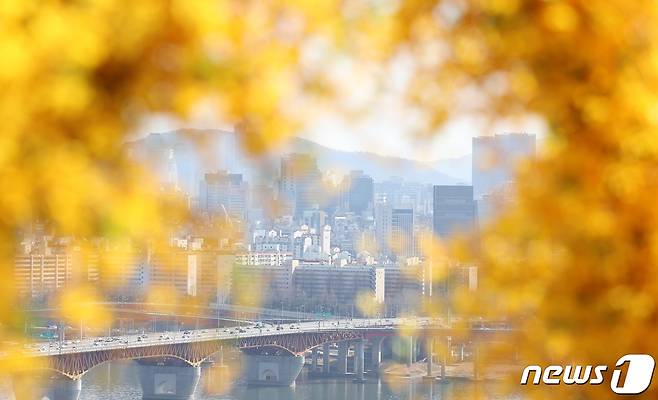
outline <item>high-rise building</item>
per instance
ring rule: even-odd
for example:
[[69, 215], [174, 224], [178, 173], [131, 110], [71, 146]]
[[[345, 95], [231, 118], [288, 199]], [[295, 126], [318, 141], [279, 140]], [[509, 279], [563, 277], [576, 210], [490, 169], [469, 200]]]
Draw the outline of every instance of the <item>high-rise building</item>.
[[241, 174], [231, 174], [224, 171], [216, 171], [218, 172], [205, 174], [204, 180], [200, 182], [199, 199], [199, 207], [211, 214], [225, 214], [232, 218], [244, 220], [246, 214], [247, 202], [247, 194], [248, 190], [246, 182], [243, 181]]
[[327, 225], [326, 224], [322, 230], [321, 241], [321, 249], [323, 254], [327, 254], [327, 255], [331, 254], [331, 226]]
[[511, 133], [491, 136], [473, 137], [472, 142], [472, 181], [475, 200], [478, 200], [498, 187], [514, 180], [514, 171], [519, 161], [535, 155], [536, 139], [535, 135], [520, 133]]
[[400, 258], [412, 257], [416, 255], [415, 247], [414, 224], [414, 215], [412, 209], [393, 209], [391, 215], [391, 247], [394, 253]]
[[476, 203], [473, 198], [473, 187], [462, 185], [434, 185], [433, 208], [433, 227], [434, 233], [443, 238], [446, 238], [458, 231], [467, 231], [475, 228], [477, 221], [477, 208]]
[[352, 171], [347, 179], [347, 205], [348, 211], [352, 212], [358, 215], [362, 215], [368, 211], [372, 217], [372, 215], [374, 184], [372, 177], [363, 174], [363, 171]]
[[322, 189], [322, 177], [317, 165], [316, 159], [310, 155], [293, 153], [281, 160], [281, 177], [279, 191], [280, 199], [295, 205], [293, 207], [295, 216], [302, 216], [303, 211], [319, 207], [321, 201]]
[[392, 208], [387, 199], [384, 197], [376, 201], [374, 209], [375, 213], [375, 235], [378, 251], [381, 254], [389, 255], [390, 249], [390, 243], [392, 231]]

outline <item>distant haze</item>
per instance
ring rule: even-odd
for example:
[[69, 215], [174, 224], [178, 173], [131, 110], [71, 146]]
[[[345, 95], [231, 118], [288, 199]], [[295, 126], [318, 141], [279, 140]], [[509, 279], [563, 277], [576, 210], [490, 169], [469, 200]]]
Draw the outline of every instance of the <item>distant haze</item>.
[[368, 152], [355, 152], [332, 149], [303, 138], [291, 138], [283, 147], [257, 157], [244, 153], [234, 132], [223, 130], [200, 130], [182, 129], [174, 131], [152, 134], [127, 143], [126, 148], [135, 158], [144, 162], [164, 178], [167, 168], [169, 149], [173, 150], [178, 173], [179, 186], [192, 194], [196, 194], [198, 182], [202, 178], [204, 173], [221, 169], [243, 174], [247, 180], [253, 183], [266, 183], [278, 177], [280, 158], [290, 153], [306, 153], [314, 155], [317, 159], [319, 168], [324, 172], [338, 176], [349, 173], [350, 170], [361, 170], [370, 175], [377, 181], [383, 181], [393, 176], [400, 177], [408, 181], [429, 184], [444, 184], [469, 183], [471, 175], [471, 157], [468, 155], [453, 159], [440, 160], [432, 165], [402, 158], [384, 156]]

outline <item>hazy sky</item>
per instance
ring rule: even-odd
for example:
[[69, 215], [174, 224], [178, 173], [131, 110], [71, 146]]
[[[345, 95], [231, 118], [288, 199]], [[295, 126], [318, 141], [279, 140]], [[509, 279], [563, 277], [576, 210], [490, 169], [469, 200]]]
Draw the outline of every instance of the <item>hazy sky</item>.
[[[427, 139], [415, 138], [406, 133], [404, 118], [391, 111], [383, 111], [357, 122], [349, 121], [332, 116], [319, 119], [308, 129], [298, 135], [331, 148], [349, 151], [363, 151], [427, 162], [442, 159], [459, 157], [471, 153], [471, 137], [509, 132], [524, 132], [537, 135], [540, 140], [546, 130], [540, 118], [529, 118], [524, 121], [502, 121], [489, 128], [476, 118], [463, 118], [451, 121], [438, 133]], [[187, 122], [162, 114], [156, 114], [146, 119], [134, 135], [140, 137], [153, 132], [163, 132], [183, 128], [210, 129], [231, 129], [230, 125], [219, 123], [211, 118], [197, 117]]]
[[498, 134], [509, 132], [523, 132], [536, 135], [540, 138], [545, 134], [545, 126], [539, 118], [529, 118], [524, 121], [502, 121], [489, 128], [482, 122], [475, 118], [462, 118], [451, 121], [444, 126], [442, 130], [429, 138], [416, 138], [405, 133], [404, 124], [396, 120], [394, 115], [387, 113], [382, 113], [379, 119], [373, 118], [367, 121], [353, 125], [340, 120], [329, 119], [321, 123], [299, 136], [304, 137], [328, 147], [351, 151], [366, 151], [386, 155], [407, 158], [425, 162], [458, 157], [471, 153], [471, 141], [474, 136], [478, 136]]
[[[471, 116], [452, 119], [438, 132], [428, 132], [423, 140], [409, 133], [422, 131], [424, 116], [416, 109], [410, 107], [404, 100], [418, 61], [416, 57], [403, 51], [386, 63], [366, 63], [333, 51], [324, 42], [310, 39], [301, 49], [300, 66], [301, 70], [320, 71], [332, 87], [336, 94], [329, 102], [315, 102], [312, 97], [300, 96], [298, 102], [285, 103], [293, 114], [305, 119], [306, 127], [297, 135], [331, 148], [350, 151], [364, 151], [428, 162], [471, 154], [471, 137], [513, 132], [524, 132], [537, 135], [540, 142], [546, 130], [541, 118], [526, 118], [522, 121], [499, 121], [492, 126], [485, 124], [484, 119]], [[203, 129], [232, 128], [218, 120], [215, 107], [209, 102], [200, 102], [194, 109], [193, 116], [186, 123], [163, 115], [154, 115], [141, 124], [137, 134], [141, 136], [150, 132], [161, 132], [185, 127]], [[467, 112], [475, 112], [473, 106], [481, 102], [483, 95], [471, 88], [464, 91], [456, 101]], [[347, 119], [345, 115], [358, 115], [358, 119]]]

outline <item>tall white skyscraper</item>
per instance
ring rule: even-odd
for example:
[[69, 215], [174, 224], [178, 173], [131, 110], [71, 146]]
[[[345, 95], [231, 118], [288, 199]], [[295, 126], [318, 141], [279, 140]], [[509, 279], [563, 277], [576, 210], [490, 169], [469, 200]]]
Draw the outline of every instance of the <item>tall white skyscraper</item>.
[[392, 228], [392, 209], [391, 205], [385, 197], [378, 199], [375, 203], [375, 234], [378, 250], [380, 254], [390, 254], [390, 244]]
[[321, 241], [321, 245], [322, 253], [327, 255], [331, 254], [331, 226], [327, 225], [325, 225], [322, 231]]

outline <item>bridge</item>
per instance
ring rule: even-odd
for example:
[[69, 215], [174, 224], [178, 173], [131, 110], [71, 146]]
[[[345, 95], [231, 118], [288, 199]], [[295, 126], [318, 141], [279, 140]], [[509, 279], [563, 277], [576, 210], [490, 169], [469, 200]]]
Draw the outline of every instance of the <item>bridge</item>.
[[[129, 359], [136, 360], [140, 365], [140, 379], [145, 399], [190, 399], [199, 381], [201, 364], [218, 354], [223, 354], [224, 347], [234, 346], [243, 352], [243, 367], [247, 383], [254, 385], [292, 385], [304, 365], [304, 354], [311, 351], [311, 369], [317, 372], [319, 352], [322, 351], [322, 372], [329, 374], [331, 346], [338, 346], [336, 374], [347, 374], [347, 358], [350, 346], [354, 347], [355, 381], [364, 381], [364, 347], [367, 341], [371, 350], [371, 366], [375, 370], [381, 361], [381, 345], [385, 337], [406, 335], [411, 350], [419, 340], [424, 340], [428, 355], [427, 374], [432, 375], [432, 346], [435, 340], [449, 340], [458, 331], [443, 319], [418, 318], [414, 319], [391, 318], [386, 319], [369, 319], [308, 321], [276, 325], [256, 322], [247, 326], [136, 334], [113, 337], [98, 337], [62, 342], [33, 343], [23, 350], [23, 356], [32, 359], [43, 368], [56, 372], [61, 377], [51, 390], [49, 398], [76, 399], [80, 391], [82, 376], [95, 366], [106, 362]], [[512, 331], [505, 326], [472, 325], [467, 329], [470, 340], [489, 340]], [[162, 389], [162, 377], [168, 377], [174, 393]], [[414, 351], [409, 350], [408, 364], [414, 361]]]

